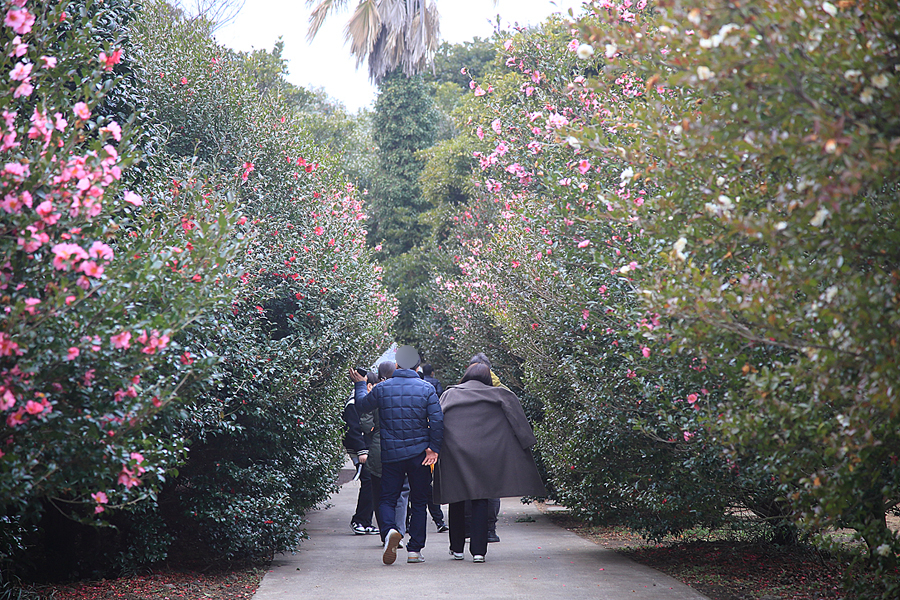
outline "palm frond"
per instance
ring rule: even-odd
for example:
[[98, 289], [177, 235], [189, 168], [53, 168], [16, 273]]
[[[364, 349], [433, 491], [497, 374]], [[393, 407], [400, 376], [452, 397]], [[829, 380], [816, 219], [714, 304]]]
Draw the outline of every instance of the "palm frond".
[[382, 16], [379, 10], [376, 0], [365, 0], [358, 4], [346, 27], [345, 38], [351, 43], [351, 54], [357, 57], [357, 67], [364, 61], [367, 55], [371, 55], [376, 45], [377, 40], [384, 27], [382, 23]]
[[[309, 29], [307, 35], [307, 39], [311, 42], [315, 37], [329, 13], [336, 9], [344, 8], [347, 4], [349, 0], [322, 0], [314, 9], [311, 14], [309, 20]], [[310, 6], [315, 3], [315, 0], [307, 0], [306, 5]]]

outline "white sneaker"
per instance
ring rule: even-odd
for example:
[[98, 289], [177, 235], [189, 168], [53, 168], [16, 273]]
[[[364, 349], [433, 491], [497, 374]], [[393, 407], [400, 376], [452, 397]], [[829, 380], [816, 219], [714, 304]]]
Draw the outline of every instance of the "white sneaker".
[[464, 560], [464, 554], [462, 553], [458, 553], [451, 550], [449, 552], [451, 556], [452, 556], [454, 560]]
[[474, 555], [473, 560], [474, 563], [484, 563], [485, 561], [485, 556], [483, 555]]
[[425, 562], [424, 556], [419, 552], [410, 551], [408, 554], [407, 563], [420, 563]]
[[386, 537], [383, 554], [383, 563], [386, 565], [390, 565], [394, 563], [396, 559], [398, 546], [402, 538], [401, 534], [395, 529], [391, 529], [388, 533]]

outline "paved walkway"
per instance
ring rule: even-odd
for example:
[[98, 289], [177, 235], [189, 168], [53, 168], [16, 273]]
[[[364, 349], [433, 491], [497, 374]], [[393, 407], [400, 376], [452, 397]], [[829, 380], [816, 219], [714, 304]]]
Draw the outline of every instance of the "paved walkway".
[[303, 542], [296, 554], [277, 556], [255, 595], [254, 600], [387, 600], [420, 599], [485, 600], [530, 599], [553, 600], [705, 600], [704, 596], [660, 572], [636, 563], [554, 525], [532, 505], [524, 505], [517, 499], [503, 499], [497, 530], [502, 542], [490, 544], [485, 564], [473, 564], [467, 547], [465, 561], [454, 561], [449, 555], [448, 533], [438, 534], [429, 519], [424, 564], [407, 564], [405, 551], [399, 549], [396, 563], [386, 567], [382, 562], [382, 548], [377, 535], [356, 536], [348, 529], [358, 493], [358, 483], [348, 483], [331, 499], [332, 507], [310, 513], [307, 528], [310, 539]]

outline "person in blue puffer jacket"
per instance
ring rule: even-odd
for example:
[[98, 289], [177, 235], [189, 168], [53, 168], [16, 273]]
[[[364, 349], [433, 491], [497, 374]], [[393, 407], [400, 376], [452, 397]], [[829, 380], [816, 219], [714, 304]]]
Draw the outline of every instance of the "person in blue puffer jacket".
[[421, 552], [426, 540], [427, 505], [431, 480], [431, 466], [437, 461], [443, 438], [443, 417], [438, 398], [432, 385], [420, 379], [415, 370], [419, 363], [419, 354], [410, 346], [401, 346], [396, 353], [397, 367], [392, 377], [367, 392], [364, 378], [353, 368], [348, 374], [355, 387], [355, 402], [358, 412], [363, 413], [378, 409], [381, 431], [382, 492], [378, 508], [381, 516], [382, 534], [385, 538], [383, 561], [387, 566], [396, 560], [396, 551], [402, 537], [396, 523], [395, 507], [405, 478], [409, 479], [410, 493], [410, 519], [408, 531], [410, 539], [407, 545], [409, 563], [425, 562]]

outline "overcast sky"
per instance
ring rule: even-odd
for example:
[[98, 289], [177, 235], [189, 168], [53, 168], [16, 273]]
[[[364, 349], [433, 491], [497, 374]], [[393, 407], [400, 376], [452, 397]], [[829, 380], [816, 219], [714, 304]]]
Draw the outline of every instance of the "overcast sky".
[[[333, 97], [341, 101], [351, 111], [371, 105], [375, 97], [375, 88], [369, 81], [365, 62], [357, 71], [344, 38], [344, 27], [350, 15], [350, 8], [335, 13], [326, 21], [314, 42], [310, 45], [306, 39], [310, 10], [304, 0], [246, 0], [244, 7], [236, 19], [217, 32], [217, 38], [222, 43], [239, 51], [254, 48], [272, 49], [279, 36], [284, 40], [284, 58], [288, 59], [289, 81], [305, 87], [322, 87]], [[485, 38], [491, 35], [495, 18], [499, 14], [503, 24], [534, 25], [553, 13], [581, 7], [581, 0], [500, 0], [495, 7], [491, 0], [436, 0], [441, 19], [441, 40], [457, 43], [469, 40], [476, 36]], [[355, 6], [358, 0], [348, 0], [349, 7]]]

